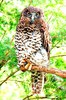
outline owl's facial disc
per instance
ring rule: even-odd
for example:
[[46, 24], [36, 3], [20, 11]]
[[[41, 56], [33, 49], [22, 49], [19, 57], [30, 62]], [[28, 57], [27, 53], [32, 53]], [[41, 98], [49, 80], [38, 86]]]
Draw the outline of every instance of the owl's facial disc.
[[40, 14], [38, 13], [31, 13], [29, 17], [30, 19], [30, 24], [33, 24], [35, 20], [36, 19], [40, 18]]
[[41, 16], [39, 11], [37, 12], [31, 12], [27, 9], [24, 13], [24, 16], [29, 18], [30, 20], [30, 24], [33, 24], [35, 20], [40, 18], [40, 16]]

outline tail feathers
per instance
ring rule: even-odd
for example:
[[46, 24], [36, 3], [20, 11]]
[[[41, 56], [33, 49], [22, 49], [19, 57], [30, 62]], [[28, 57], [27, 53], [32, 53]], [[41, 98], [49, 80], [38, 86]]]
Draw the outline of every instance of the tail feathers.
[[32, 78], [32, 90], [33, 94], [40, 94], [43, 88], [44, 82], [44, 72], [34, 71], [32, 71], [31, 80]]

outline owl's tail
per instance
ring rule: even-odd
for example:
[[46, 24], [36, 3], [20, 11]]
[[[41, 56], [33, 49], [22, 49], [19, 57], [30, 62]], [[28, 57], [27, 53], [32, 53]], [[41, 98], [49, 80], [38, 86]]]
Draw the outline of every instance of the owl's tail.
[[33, 94], [40, 94], [42, 91], [44, 83], [44, 72], [34, 71], [32, 71], [31, 80], [32, 78], [32, 90]]

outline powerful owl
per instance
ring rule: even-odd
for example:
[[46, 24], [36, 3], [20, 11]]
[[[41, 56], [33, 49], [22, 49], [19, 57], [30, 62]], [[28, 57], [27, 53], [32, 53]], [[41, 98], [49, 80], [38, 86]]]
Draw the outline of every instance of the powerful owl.
[[[42, 10], [38, 8], [30, 6], [30, 7], [25, 8], [22, 12], [21, 15], [19, 22], [17, 26], [15, 38], [15, 43], [16, 51], [18, 62], [19, 67], [23, 66], [27, 66], [28, 62], [25, 61], [25, 59], [30, 60], [28, 61], [32, 62], [32, 65], [35, 65], [39, 67], [40, 66], [44, 67], [48, 67], [49, 63], [49, 56], [50, 52], [49, 47], [50, 42], [49, 37], [48, 27], [45, 21], [44, 22], [44, 18]], [[33, 93], [38, 94], [40, 93], [43, 87], [44, 79], [44, 72], [35, 71], [31, 71], [32, 75], [31, 74], [32, 85], [32, 89]]]

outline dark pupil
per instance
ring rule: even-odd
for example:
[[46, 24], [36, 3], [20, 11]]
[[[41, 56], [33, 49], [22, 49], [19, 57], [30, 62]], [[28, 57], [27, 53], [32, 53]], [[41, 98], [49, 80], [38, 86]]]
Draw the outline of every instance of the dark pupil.
[[27, 16], [27, 17], [31, 17], [32, 16], [28, 11]]
[[31, 17], [32, 16], [28, 10], [27, 10], [25, 14], [26, 14], [26, 17]]
[[28, 10], [27, 9], [24, 13], [24, 16], [29, 17], [31, 17], [32, 16]]
[[36, 17], [39, 18], [40, 16], [40, 14], [38, 13], [36, 13]]

